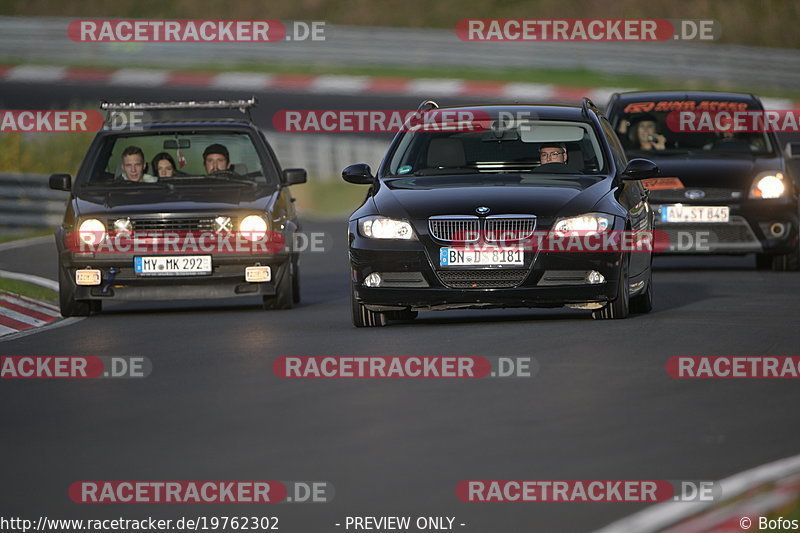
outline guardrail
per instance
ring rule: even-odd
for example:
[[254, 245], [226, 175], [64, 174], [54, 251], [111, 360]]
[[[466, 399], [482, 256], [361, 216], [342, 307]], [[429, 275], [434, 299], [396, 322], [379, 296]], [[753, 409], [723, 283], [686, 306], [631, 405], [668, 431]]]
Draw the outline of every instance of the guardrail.
[[369, 137], [364, 134], [334, 135], [310, 133], [276, 133], [266, 131], [266, 136], [277, 155], [283, 168], [299, 167], [308, 170], [309, 181], [327, 182], [341, 180], [341, 172], [346, 166], [356, 163], [367, 163], [375, 170], [382, 159], [388, 146], [388, 141]]
[[186, 68], [208, 66], [210, 57], [224, 64], [249, 64], [280, 63], [335, 66], [464, 67], [492, 70], [501, 69], [525, 69], [582, 70], [610, 74], [630, 74], [679, 80], [682, 85], [687, 79], [712, 81], [740, 86], [743, 82], [763, 88], [794, 89], [800, 84], [800, 51], [796, 50], [693, 42], [644, 42], [628, 43], [606, 42], [464, 42], [458, 39], [455, 29], [424, 29], [331, 25], [325, 27], [325, 41], [285, 41], [261, 44], [242, 43], [83, 43], [71, 41], [67, 35], [67, 25], [74, 19], [58, 17], [0, 17], [0, 60], [70, 63], [116, 66], [129, 64]]
[[48, 184], [48, 175], [24, 173], [0, 173], [0, 226], [49, 227], [59, 226], [63, 218], [68, 193], [49, 189]]
[[[268, 134], [268, 139], [284, 168], [298, 167], [307, 169], [310, 183], [340, 181], [341, 170], [352, 163], [367, 163], [376, 168], [385, 152], [388, 142], [357, 135], [293, 134]], [[68, 193], [49, 189], [48, 181], [49, 175], [26, 173], [0, 173], [0, 226], [33, 227], [57, 227], [62, 221]]]

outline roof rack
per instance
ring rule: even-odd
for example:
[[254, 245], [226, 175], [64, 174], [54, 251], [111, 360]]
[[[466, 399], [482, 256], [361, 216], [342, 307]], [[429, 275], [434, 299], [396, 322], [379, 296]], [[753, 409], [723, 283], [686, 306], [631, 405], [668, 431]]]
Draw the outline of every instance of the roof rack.
[[192, 101], [152, 102], [111, 102], [101, 101], [100, 108], [107, 111], [105, 122], [109, 122], [113, 112], [118, 111], [147, 110], [196, 110], [219, 109], [237, 109], [241, 112], [247, 115], [247, 119], [252, 120], [249, 110], [257, 105], [257, 100], [254, 96], [249, 99], [243, 100]]

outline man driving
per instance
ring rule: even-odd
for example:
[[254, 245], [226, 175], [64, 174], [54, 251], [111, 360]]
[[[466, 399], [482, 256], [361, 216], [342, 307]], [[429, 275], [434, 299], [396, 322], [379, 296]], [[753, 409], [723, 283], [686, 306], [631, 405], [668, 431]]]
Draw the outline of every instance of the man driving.
[[229, 158], [229, 153], [226, 147], [220, 144], [213, 144], [208, 146], [203, 153], [205, 170], [207, 174], [210, 174], [221, 171], [228, 170], [230, 165]]
[[546, 143], [541, 145], [539, 149], [540, 161], [542, 165], [549, 163], [559, 163], [566, 164], [568, 156], [566, 149], [566, 145], [563, 143]]

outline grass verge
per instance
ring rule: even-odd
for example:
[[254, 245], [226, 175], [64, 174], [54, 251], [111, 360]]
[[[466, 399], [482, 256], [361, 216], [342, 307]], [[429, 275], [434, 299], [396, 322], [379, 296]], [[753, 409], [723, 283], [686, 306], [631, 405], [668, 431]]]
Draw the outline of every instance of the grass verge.
[[[48, 236], [53, 234], [53, 228], [49, 228], [47, 229], [25, 230], [4, 234], [0, 233], [0, 240], [0, 244], [8, 242], [30, 238]], [[4, 231], [0, 229], [0, 232]]]
[[50, 289], [29, 283], [0, 277], [0, 291], [6, 292], [52, 303], [58, 303], [58, 293]]
[[350, 184], [340, 181], [331, 181], [329, 182], [312, 182], [292, 187], [292, 193], [297, 199], [296, 206], [301, 213], [307, 213], [314, 215], [332, 216], [336, 215], [347, 216], [362, 203], [366, 195], [368, 187]]

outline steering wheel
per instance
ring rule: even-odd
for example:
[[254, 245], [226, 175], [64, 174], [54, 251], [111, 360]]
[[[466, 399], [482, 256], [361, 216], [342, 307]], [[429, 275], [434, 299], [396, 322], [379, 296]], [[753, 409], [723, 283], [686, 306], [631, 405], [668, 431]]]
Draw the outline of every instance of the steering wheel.
[[219, 177], [232, 178], [237, 176], [233, 170], [229, 169], [218, 169], [208, 175], [214, 177]]
[[565, 174], [578, 174], [583, 173], [579, 170], [574, 169], [565, 163], [554, 162], [550, 163], [546, 163], [542, 164], [538, 167], [533, 168], [531, 171], [533, 173], [542, 173]]

